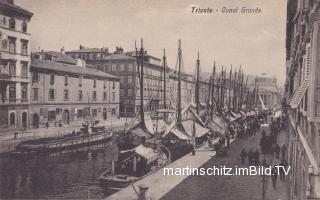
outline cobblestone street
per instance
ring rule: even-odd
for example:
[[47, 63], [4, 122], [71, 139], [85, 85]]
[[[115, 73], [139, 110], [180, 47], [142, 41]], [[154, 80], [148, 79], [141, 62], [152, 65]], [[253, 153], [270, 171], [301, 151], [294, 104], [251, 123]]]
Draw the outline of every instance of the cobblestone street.
[[[266, 194], [264, 198], [262, 195], [262, 190], [263, 186], [262, 181], [262, 176], [207, 176], [190, 176], [187, 178], [162, 198], [163, 200], [176, 199], [208, 199], [231, 200], [258, 200], [262, 199], [269, 200], [284, 200], [288, 199], [288, 185], [286, 181], [288, 181], [289, 177], [285, 177], [285, 182], [281, 182], [278, 176], [276, 189], [273, 190], [271, 178], [267, 176]], [[258, 148], [261, 135], [257, 133], [255, 138], [249, 138], [239, 139], [232, 143], [227, 157], [219, 157], [215, 156], [201, 167], [207, 168], [215, 166], [218, 167], [222, 166], [231, 167], [237, 166], [240, 167], [248, 167], [247, 160], [244, 166], [240, 162], [240, 152], [244, 147], [247, 151], [252, 148], [254, 150]], [[287, 135], [285, 131], [282, 131], [278, 136], [278, 142], [280, 146], [286, 141]], [[280, 160], [274, 158], [270, 155], [266, 155], [267, 164], [279, 164]], [[270, 128], [264, 128], [268, 134]], [[260, 155], [260, 162], [263, 158], [263, 155]]]

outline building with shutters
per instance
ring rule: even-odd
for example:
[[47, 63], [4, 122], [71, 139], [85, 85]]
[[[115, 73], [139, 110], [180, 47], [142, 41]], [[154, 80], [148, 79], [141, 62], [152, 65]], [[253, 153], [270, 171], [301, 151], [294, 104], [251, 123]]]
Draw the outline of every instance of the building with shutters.
[[30, 34], [28, 31], [28, 25], [33, 15], [31, 12], [15, 5], [13, 0], [0, 0], [0, 130], [10, 130], [27, 128], [29, 119], [28, 117], [29, 97], [29, 85], [30, 75], [29, 71], [30, 63]]
[[120, 81], [118, 77], [92, 68], [87, 67], [84, 61], [80, 59], [74, 59], [59, 52], [47, 52], [35, 53], [32, 58], [30, 70], [30, 103], [29, 108], [30, 128], [44, 127], [48, 121], [50, 127], [58, 126], [60, 123], [67, 124], [89, 120], [99, 120], [104, 121], [119, 117], [119, 91]]
[[290, 180], [291, 190], [291, 199], [316, 199], [320, 198], [320, 109], [320, 10], [320, 2], [308, 0], [289, 0], [287, 6], [287, 26], [286, 49], [286, 74], [285, 95], [287, 103], [290, 106], [288, 123], [289, 127], [289, 163], [292, 169]]

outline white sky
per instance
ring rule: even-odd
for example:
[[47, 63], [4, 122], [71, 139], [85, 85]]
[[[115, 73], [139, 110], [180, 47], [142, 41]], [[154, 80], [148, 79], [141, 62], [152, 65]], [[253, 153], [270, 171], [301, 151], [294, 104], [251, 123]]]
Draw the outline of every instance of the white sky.
[[[80, 44], [89, 47], [108, 47], [110, 52], [114, 51], [116, 46], [122, 46], [125, 51], [134, 49], [134, 40], [139, 41], [143, 37], [145, 47], [151, 55], [161, 58], [163, 49], [165, 47], [169, 66], [174, 69], [176, 63], [178, 39], [182, 39], [182, 46], [185, 72], [194, 72], [197, 51], [200, 51], [201, 71], [212, 71], [213, 59], [219, 67], [223, 65], [229, 68], [231, 64], [237, 68], [242, 64], [245, 73], [257, 75], [264, 73], [278, 77], [278, 82], [283, 83], [285, 78], [285, 36], [286, 14], [286, 0], [280, 0], [31, 0], [15, 0], [16, 4], [30, 10], [34, 15], [29, 26], [29, 30], [32, 35], [32, 51], [40, 49], [59, 51], [62, 46], [67, 50], [78, 49]], [[243, 7], [254, 8], [258, 7], [262, 9], [262, 14], [223, 14], [220, 9], [225, 6], [230, 8]], [[194, 14], [190, 11], [192, 6], [208, 7], [220, 10], [218, 14]]]

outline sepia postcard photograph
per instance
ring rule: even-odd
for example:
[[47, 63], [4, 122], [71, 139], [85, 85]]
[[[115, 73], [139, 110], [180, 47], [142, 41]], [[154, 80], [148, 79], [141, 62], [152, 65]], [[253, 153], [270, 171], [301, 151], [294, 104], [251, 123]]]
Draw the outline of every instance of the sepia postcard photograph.
[[0, 199], [31, 199], [167, 200], [307, 200], [320, 199], [320, 0], [0, 0]]

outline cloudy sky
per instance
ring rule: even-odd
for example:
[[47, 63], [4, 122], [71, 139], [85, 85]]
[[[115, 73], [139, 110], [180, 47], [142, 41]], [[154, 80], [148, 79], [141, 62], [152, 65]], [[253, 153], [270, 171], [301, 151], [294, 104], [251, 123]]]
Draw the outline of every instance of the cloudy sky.
[[[235, 67], [242, 65], [245, 72], [256, 75], [266, 73], [271, 76], [275, 75], [281, 84], [285, 80], [285, 38], [286, 0], [146, 0], [31, 0], [15, 0], [16, 4], [34, 12], [29, 28], [32, 35], [32, 50], [34, 51], [40, 48], [44, 50], [59, 50], [64, 46], [66, 50], [78, 49], [80, 44], [89, 47], [107, 47], [113, 52], [116, 46], [121, 46], [126, 50], [134, 49], [134, 41], [143, 37], [145, 47], [151, 55], [161, 58], [163, 49], [166, 48], [168, 63], [172, 69], [176, 67], [178, 39], [182, 39], [182, 45], [184, 65], [184, 71], [194, 73], [197, 52], [200, 51], [201, 71], [211, 71], [214, 59], [219, 68], [223, 65], [229, 68], [231, 64]], [[204, 8], [211, 8], [219, 11], [212, 14], [198, 14], [192, 13], [192, 6]], [[261, 14], [244, 14], [240, 12], [242, 7], [251, 8], [258, 8], [262, 10]], [[222, 7], [233, 8], [238, 8], [238, 13], [230, 14], [221, 13]]]

